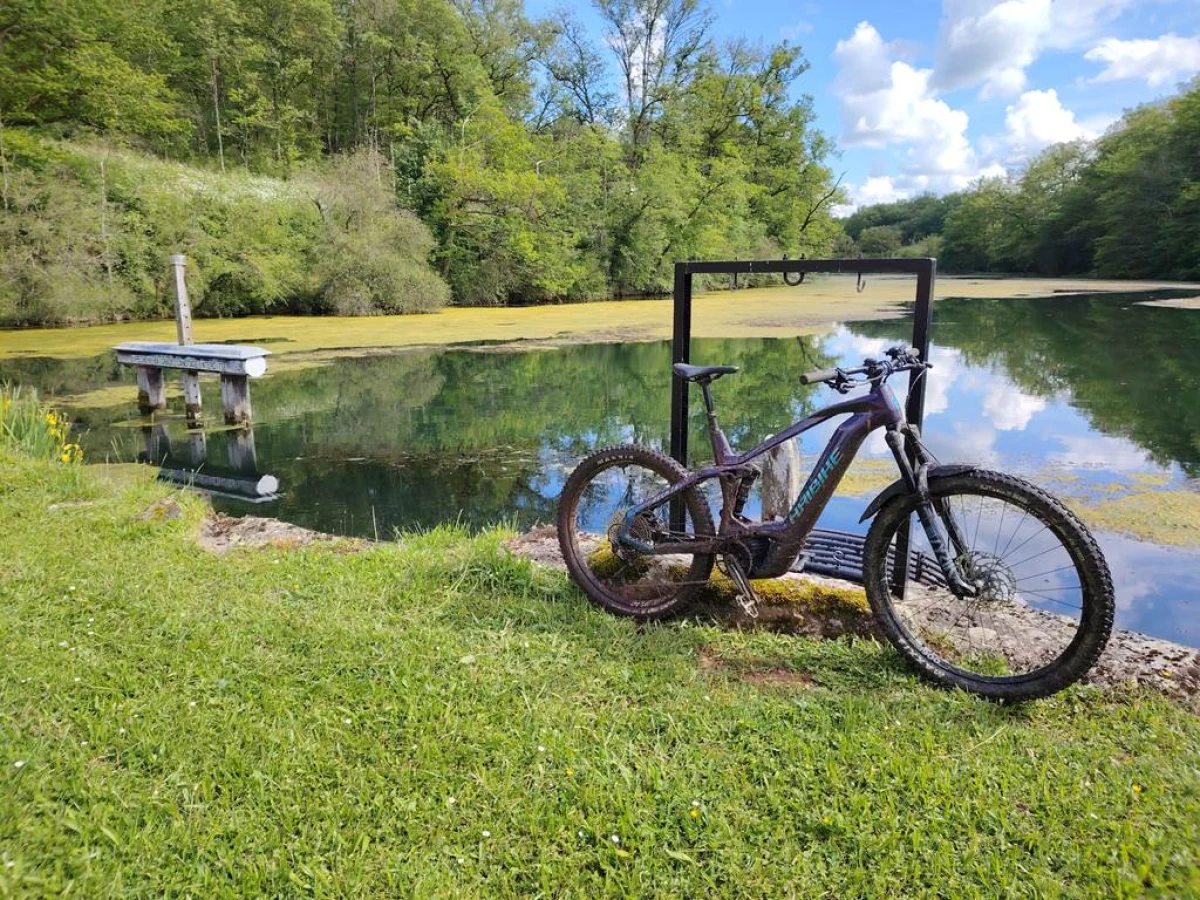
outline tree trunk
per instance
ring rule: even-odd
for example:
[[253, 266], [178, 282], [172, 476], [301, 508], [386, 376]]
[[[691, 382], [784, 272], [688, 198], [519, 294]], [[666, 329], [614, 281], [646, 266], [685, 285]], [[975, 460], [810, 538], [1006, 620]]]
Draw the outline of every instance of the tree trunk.
[[774, 519], [786, 517], [801, 491], [801, 459], [797, 440], [788, 440], [765, 453], [761, 477], [762, 521], [766, 522]]
[[111, 294], [113, 287], [113, 278], [109, 236], [107, 226], [107, 195], [106, 162], [105, 156], [101, 156], [99, 165], [100, 171], [100, 220], [101, 236], [103, 245], [102, 256], [108, 289]]
[[225, 173], [225, 165], [223, 147], [223, 140], [219, 101], [218, 77], [215, 56], [210, 56], [210, 64], [212, 95], [220, 166], [222, 173]]

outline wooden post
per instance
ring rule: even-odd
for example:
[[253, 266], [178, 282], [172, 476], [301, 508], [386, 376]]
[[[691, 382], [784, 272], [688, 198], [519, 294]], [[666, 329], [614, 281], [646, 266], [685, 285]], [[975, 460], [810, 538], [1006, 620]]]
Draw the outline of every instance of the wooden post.
[[162, 369], [158, 367], [148, 366], [137, 366], [138, 404], [141, 414], [146, 415], [166, 408], [165, 394]]
[[[176, 254], [171, 256], [171, 263], [174, 269], [176, 289], [176, 315], [178, 344], [183, 345], [192, 345], [192, 318], [186, 284], [186, 255]], [[183, 371], [181, 378], [186, 416], [189, 427], [197, 427], [200, 423], [202, 404], [198, 371]]]
[[246, 425], [250, 423], [252, 416], [248, 377], [244, 375], [221, 374], [221, 392], [225, 423], [232, 425]]
[[764, 522], [786, 517], [801, 490], [801, 458], [796, 440], [788, 440], [765, 453], [761, 478], [762, 518]]
[[176, 317], [178, 341], [179, 345], [190, 345], [192, 341], [192, 319], [186, 284], [186, 267], [187, 259], [185, 254], [173, 254], [171, 258], [171, 263], [174, 269], [176, 288]]
[[227, 447], [227, 456], [229, 468], [236, 472], [246, 474], [257, 474], [257, 462], [256, 447], [253, 429], [247, 428], [229, 433]]
[[184, 371], [181, 377], [188, 428], [200, 427], [201, 423], [201, 416], [202, 404], [199, 380], [199, 373], [195, 371]]
[[157, 424], [153, 426], [143, 426], [142, 433], [144, 444], [143, 456], [146, 462], [157, 465], [161, 465], [163, 461], [171, 453], [171, 446], [169, 436], [164, 425]]
[[201, 429], [195, 429], [188, 432], [188, 437], [190, 456], [190, 464], [194, 467], [199, 467], [205, 463], [207, 459], [207, 435], [205, 431]]

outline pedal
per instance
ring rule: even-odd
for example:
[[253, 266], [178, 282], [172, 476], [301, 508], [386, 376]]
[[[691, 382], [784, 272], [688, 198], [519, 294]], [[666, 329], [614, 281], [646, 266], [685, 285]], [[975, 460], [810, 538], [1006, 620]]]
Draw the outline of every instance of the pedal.
[[736, 601], [747, 617], [754, 619], [759, 617], [758, 599], [748, 577], [739, 562], [731, 555], [725, 555], [723, 559], [724, 566], [737, 591]]

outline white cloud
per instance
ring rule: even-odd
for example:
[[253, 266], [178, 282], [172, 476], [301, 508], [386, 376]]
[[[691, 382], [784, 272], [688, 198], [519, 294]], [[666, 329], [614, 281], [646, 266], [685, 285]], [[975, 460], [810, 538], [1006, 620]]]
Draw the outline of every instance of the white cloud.
[[[997, 465], [1000, 460], [1000, 455], [994, 446], [997, 436], [996, 430], [986, 425], [958, 423], [948, 432], [938, 432], [932, 443], [940, 459], [947, 463], [971, 463], [989, 465]], [[925, 428], [927, 436], [931, 429]]]
[[1004, 141], [1008, 148], [1011, 162], [1017, 162], [1026, 159], [1053, 144], [1096, 137], [1095, 132], [1076, 121], [1074, 113], [1062, 105], [1055, 89], [1042, 91], [1037, 90], [1024, 92], [1014, 104], [1007, 106], [1005, 120], [1007, 132]]
[[1144, 450], [1129, 440], [1096, 434], [1076, 436], [1067, 436], [1059, 439], [1064, 449], [1050, 454], [1048, 458], [1051, 463], [1067, 468], [1098, 468], [1116, 472], [1142, 471], [1155, 468]]
[[1084, 55], [1087, 60], [1107, 65], [1092, 81], [1105, 82], [1123, 80], [1141, 80], [1154, 87], [1185, 79], [1200, 70], [1200, 36], [1182, 38], [1170, 33], [1156, 39], [1122, 40], [1111, 38], [1105, 39]]
[[1026, 88], [1026, 70], [1045, 49], [1066, 49], [1079, 46], [1093, 37], [1098, 29], [1134, 4], [1136, 0], [956, 0], [945, 0], [939, 34], [934, 83], [938, 89], [949, 90], [982, 84], [981, 97], [1014, 96]]
[[858, 207], [907, 199], [911, 196], [911, 192], [896, 185], [891, 176], [870, 176], [860, 185], [847, 185], [850, 203], [834, 205], [834, 217], [843, 217], [851, 215]]
[[[871, 189], [888, 189], [898, 196], [929, 190], [940, 192], [964, 188], [980, 174], [976, 156], [966, 135], [969, 119], [966, 113], [938, 98], [931, 86], [932, 69], [919, 69], [892, 57], [899, 55], [896, 45], [885, 43], [877, 30], [868, 22], [860, 22], [851, 37], [838, 43], [833, 54], [840, 70], [833, 87], [841, 102], [845, 144], [880, 148], [897, 144], [908, 146], [900, 161], [904, 172], [894, 180], [876, 180]], [[870, 181], [858, 190], [866, 190]]]
[[780, 34], [782, 38], [791, 42], [795, 42], [804, 35], [811, 33], [814, 29], [813, 23], [806, 20], [799, 20], [793, 24], [780, 29]]
[[1051, 0], [1009, 0], [996, 4], [974, 0], [946, 0], [940, 29], [936, 65], [936, 83], [939, 88], [951, 89], [983, 83], [983, 95], [1010, 95], [1025, 87], [1024, 69], [1036, 59], [1040, 39], [1049, 27]]
[[996, 429], [1003, 431], [1021, 431], [1025, 429], [1035, 414], [1047, 407], [1045, 399], [1028, 395], [998, 379], [991, 384], [984, 397], [983, 409]]

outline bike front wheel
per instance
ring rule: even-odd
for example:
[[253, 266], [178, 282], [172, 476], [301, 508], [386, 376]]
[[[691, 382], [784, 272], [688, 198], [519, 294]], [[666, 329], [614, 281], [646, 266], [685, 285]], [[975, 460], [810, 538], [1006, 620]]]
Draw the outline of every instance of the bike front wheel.
[[899, 532], [911, 520], [910, 572], [939, 570], [928, 536], [915, 515], [919, 501], [914, 495], [897, 496], [885, 504], [871, 526], [864, 551], [864, 581], [868, 598], [886, 636], [922, 674], [940, 684], [1003, 700], [1020, 701], [1051, 695], [1083, 677], [1098, 659], [1110, 636], [1115, 605], [1111, 577], [1099, 547], [1084, 525], [1058, 500], [1018, 477], [982, 470], [931, 479], [929, 489], [937, 525], [962, 578], [973, 588], [973, 595], [962, 595], [924, 580], [912, 581], [902, 599], [891, 590]]
[[[570, 574], [592, 602], [613, 613], [646, 620], [663, 618], [684, 609], [710, 576], [714, 558], [707, 554], [643, 554], [630, 549], [617, 539], [629, 511], [651, 500], [688, 474], [673, 460], [645, 447], [630, 445], [604, 449], [584, 459], [568, 478], [560, 498], [557, 513], [557, 530], [561, 551]], [[644, 545], [715, 534], [708, 504], [702, 493], [693, 488], [676, 496], [675, 500], [683, 505], [684, 519], [682, 532], [671, 531], [671, 499], [640, 512], [629, 526], [630, 535]]]

